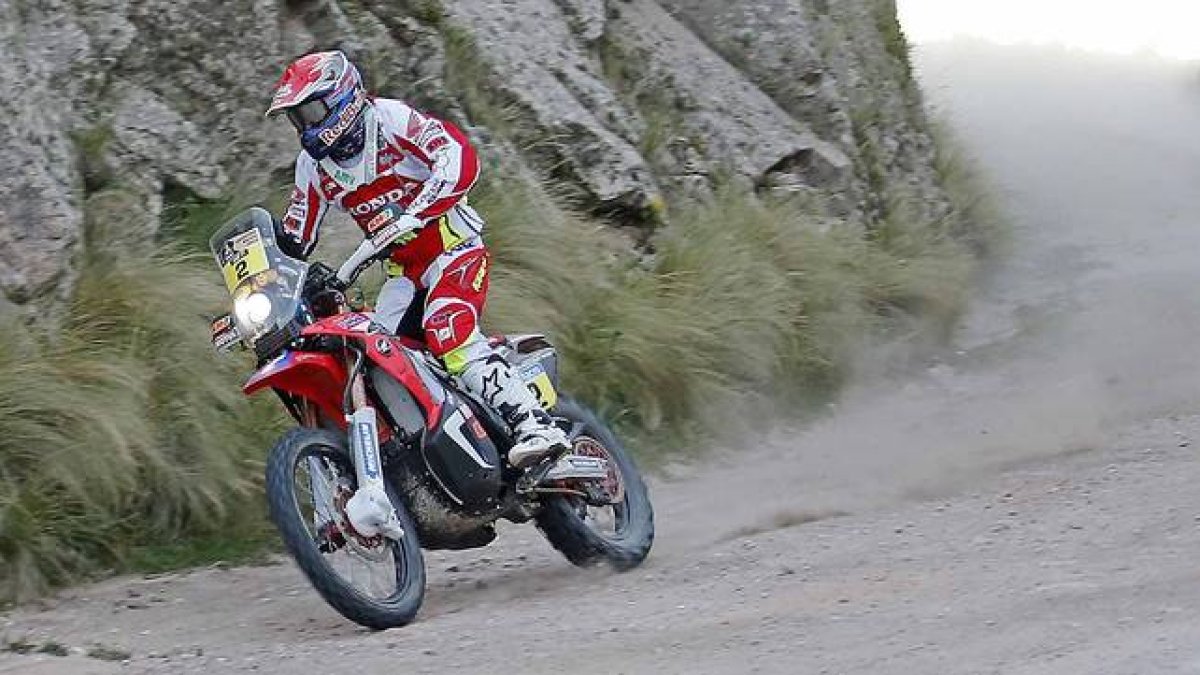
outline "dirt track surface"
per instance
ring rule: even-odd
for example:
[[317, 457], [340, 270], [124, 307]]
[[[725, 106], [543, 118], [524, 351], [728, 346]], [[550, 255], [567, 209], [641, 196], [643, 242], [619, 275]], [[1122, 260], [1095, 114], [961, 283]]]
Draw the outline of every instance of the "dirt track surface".
[[1200, 87], [1171, 68], [976, 49], [930, 51], [923, 59], [928, 89], [953, 114], [999, 182], [1018, 222], [1010, 261], [996, 271], [949, 353], [915, 375], [851, 391], [827, 421], [801, 432], [781, 427], [755, 453], [747, 450], [653, 483], [660, 538], [646, 566], [624, 575], [570, 568], [529, 528], [507, 528], [495, 547], [461, 554], [429, 554], [430, 590], [417, 624], [373, 634], [349, 624], [324, 605], [289, 563], [237, 570], [213, 569], [151, 579], [122, 579], [74, 591], [0, 619], [2, 636], [84, 650], [98, 644], [131, 652], [127, 664], [74, 656], [1, 655], [0, 673], [216, 672], [947, 673], [1200, 673], [1200, 465], [1192, 439], [1200, 437], [1200, 346], [1200, 263], [1196, 205], [1200, 203]]
[[[704, 546], [666, 550], [637, 571], [623, 575], [573, 570], [525, 529], [510, 531], [503, 544], [477, 555], [431, 555], [429, 600], [418, 624], [376, 634], [349, 625], [321, 603], [290, 564], [237, 570], [214, 569], [156, 579], [115, 581], [79, 591], [47, 611], [23, 611], [11, 617], [8, 632], [84, 648], [95, 642], [131, 649], [135, 657], [123, 667], [90, 659], [18, 656], [0, 657], [0, 673], [383, 672], [780, 673], [1105, 673], [1200, 672], [1200, 490], [1200, 464], [1188, 440], [1200, 431], [1200, 417], [1135, 428], [1112, 449], [1017, 469], [966, 495], [740, 536], [722, 536]], [[674, 488], [659, 488], [660, 501], [669, 502]]]

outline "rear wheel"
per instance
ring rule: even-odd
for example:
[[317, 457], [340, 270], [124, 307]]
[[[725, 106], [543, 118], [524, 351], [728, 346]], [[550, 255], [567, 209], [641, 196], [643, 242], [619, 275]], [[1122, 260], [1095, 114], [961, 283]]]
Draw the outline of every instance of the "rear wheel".
[[574, 564], [581, 566], [609, 563], [620, 571], [638, 566], [649, 553], [654, 537], [653, 511], [646, 486], [632, 458], [608, 427], [584, 406], [564, 398], [553, 409], [552, 414], [568, 428], [574, 454], [603, 458], [609, 462], [609, 477], [590, 490], [607, 496], [603, 503], [596, 499], [567, 494], [545, 497], [536, 522], [550, 543]]
[[357, 485], [343, 434], [300, 427], [287, 433], [270, 452], [267, 462], [266, 488], [271, 519], [278, 529], [285, 545], [316, 590], [335, 609], [351, 621], [377, 630], [405, 625], [413, 619], [422, 604], [425, 587], [425, 572], [415, 525], [400, 498], [388, 484], [388, 493], [405, 533], [399, 542], [379, 536], [363, 538], [350, 527], [343, 507]]

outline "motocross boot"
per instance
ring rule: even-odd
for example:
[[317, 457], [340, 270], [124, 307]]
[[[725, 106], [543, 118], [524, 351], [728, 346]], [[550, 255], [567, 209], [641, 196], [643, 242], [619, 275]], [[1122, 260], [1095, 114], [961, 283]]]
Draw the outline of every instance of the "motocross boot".
[[497, 411], [514, 432], [515, 443], [508, 453], [509, 463], [518, 469], [533, 465], [554, 451], [568, 447], [568, 440], [564, 432], [554, 424], [548, 413], [543, 409], [532, 391], [517, 375], [504, 358], [497, 354], [492, 354], [484, 359], [470, 362], [459, 376], [462, 385]]

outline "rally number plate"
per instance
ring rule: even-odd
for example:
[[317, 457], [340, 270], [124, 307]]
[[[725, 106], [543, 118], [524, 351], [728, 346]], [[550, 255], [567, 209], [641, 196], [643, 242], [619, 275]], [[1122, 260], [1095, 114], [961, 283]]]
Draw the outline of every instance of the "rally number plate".
[[269, 269], [265, 245], [258, 230], [249, 230], [227, 241], [222, 249], [220, 256], [221, 267], [227, 287], [231, 293], [246, 280]]
[[557, 403], [557, 394], [549, 376], [541, 364], [535, 361], [521, 366], [519, 372], [523, 380], [534, 392], [543, 408], [549, 410]]

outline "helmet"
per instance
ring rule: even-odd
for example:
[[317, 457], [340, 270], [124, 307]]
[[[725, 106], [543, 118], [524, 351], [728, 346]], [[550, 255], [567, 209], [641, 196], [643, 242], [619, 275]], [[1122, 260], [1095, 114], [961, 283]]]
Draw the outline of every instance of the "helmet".
[[362, 151], [365, 139], [365, 110], [370, 105], [358, 70], [340, 50], [307, 54], [289, 65], [276, 85], [267, 116], [283, 112], [299, 133], [301, 144], [305, 151], [317, 161], [329, 157], [337, 160], [345, 160], [355, 157]]

